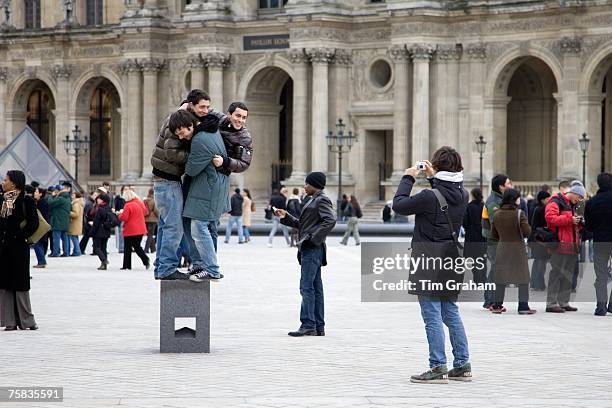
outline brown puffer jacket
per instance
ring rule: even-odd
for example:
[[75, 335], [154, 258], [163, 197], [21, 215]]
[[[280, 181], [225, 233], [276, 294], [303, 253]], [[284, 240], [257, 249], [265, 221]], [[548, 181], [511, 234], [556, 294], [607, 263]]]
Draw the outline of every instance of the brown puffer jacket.
[[168, 125], [170, 116], [168, 116], [161, 125], [159, 135], [155, 146], [153, 150], [151, 161], [154, 175], [169, 180], [180, 181], [185, 169], [185, 165], [187, 160], [190, 145], [188, 141], [181, 140], [170, 132]]

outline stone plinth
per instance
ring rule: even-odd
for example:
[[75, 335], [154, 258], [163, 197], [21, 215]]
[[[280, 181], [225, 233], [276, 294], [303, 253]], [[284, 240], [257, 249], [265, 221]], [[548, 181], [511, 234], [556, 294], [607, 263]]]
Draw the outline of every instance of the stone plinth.
[[[199, 283], [188, 281], [161, 281], [160, 296], [160, 353], [210, 353], [210, 282], [206, 281]], [[195, 319], [195, 327], [177, 327], [175, 322], [177, 318], [182, 320]]]

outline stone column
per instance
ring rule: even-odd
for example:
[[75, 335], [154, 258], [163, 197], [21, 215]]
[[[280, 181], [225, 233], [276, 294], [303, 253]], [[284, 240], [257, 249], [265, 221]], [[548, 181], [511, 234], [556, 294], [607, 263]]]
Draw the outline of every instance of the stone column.
[[328, 158], [328, 149], [326, 139], [329, 130], [328, 127], [329, 114], [328, 109], [329, 104], [328, 81], [328, 65], [334, 57], [335, 50], [330, 48], [313, 48], [306, 51], [313, 65], [312, 102], [312, 110], [311, 155], [311, 170], [327, 172]]
[[63, 141], [66, 135], [71, 135], [72, 129], [69, 116], [70, 80], [72, 70], [71, 66], [67, 65], [58, 64], [51, 67], [51, 73], [55, 80], [57, 89], [55, 116], [55, 144], [51, 138], [50, 143], [51, 150], [54, 155], [60, 162], [64, 166], [68, 169], [73, 177], [75, 173], [75, 166], [74, 159], [65, 152]]
[[439, 103], [435, 105], [438, 111], [437, 117], [439, 122], [438, 137], [435, 141], [436, 148], [444, 144], [459, 148], [459, 142], [459, 67], [458, 62], [461, 58], [462, 54], [462, 48], [454, 45], [442, 45], [437, 48], [436, 53], [436, 60], [439, 67], [438, 83], [436, 87], [440, 93], [438, 96]]
[[468, 110], [469, 114], [469, 129], [467, 134], [462, 135], [463, 139], [462, 147], [459, 151], [463, 155], [464, 175], [466, 181], [473, 182], [479, 178], [479, 155], [477, 152], [475, 142], [481, 134], [488, 139], [484, 132], [484, 93], [486, 73], [487, 49], [485, 44], [477, 43], [466, 46], [466, 53], [468, 58], [469, 72], [469, 84], [468, 88], [469, 96]]
[[408, 51], [404, 45], [397, 45], [392, 47], [388, 50], [388, 54], [394, 62], [395, 72], [394, 88], [393, 135], [393, 171], [389, 181], [393, 180], [399, 182], [404, 173], [405, 169], [409, 167], [408, 163], [410, 158], [409, 149], [410, 126], [409, 103], [410, 99], [409, 88], [409, 55]]
[[558, 42], [558, 46], [563, 56], [563, 76], [562, 83], [558, 86], [563, 103], [559, 105], [558, 116], [559, 120], [557, 144], [557, 179], [575, 178], [582, 179], [582, 158], [578, 140], [581, 134], [587, 130], [582, 128], [588, 117], [579, 118], [578, 88], [581, 75], [580, 61], [581, 51], [581, 39], [565, 37]]
[[191, 70], [191, 88], [204, 90], [205, 80], [204, 75], [204, 71], [205, 63], [199, 54], [195, 55], [188, 56], [187, 63]]
[[223, 93], [223, 79], [224, 67], [229, 63], [230, 57], [229, 55], [221, 53], [214, 53], [203, 56], [208, 69], [208, 78], [209, 92], [211, 99], [211, 104], [215, 107], [217, 111], [225, 112], [226, 108], [224, 104]]
[[308, 120], [309, 116], [308, 101], [308, 58], [303, 49], [293, 49], [288, 52], [289, 59], [293, 65], [295, 74], [293, 85], [293, 124], [292, 147], [292, 171], [289, 182], [285, 182], [285, 185], [299, 185], [304, 182], [308, 168], [308, 139], [310, 126]]
[[122, 165], [121, 178], [131, 180], [139, 178], [142, 173], [141, 169], [142, 161], [142, 110], [143, 112], [141, 74], [142, 68], [139, 62], [133, 58], [123, 61], [120, 67], [124, 75], [127, 75], [127, 118], [128, 124], [127, 131], [127, 135], [122, 135], [121, 145], [122, 147]]
[[8, 134], [8, 126], [5, 115], [6, 110], [6, 84], [8, 76], [8, 71], [6, 67], [0, 67], [0, 133], [0, 149], [4, 147], [8, 144], [8, 138], [13, 136]]
[[154, 58], [152, 58], [141, 62], [144, 80], [143, 81], [143, 142], [142, 147], [143, 151], [142, 156], [142, 179], [150, 179], [152, 176], [152, 167], [150, 161], [151, 153], [156, 142], [159, 130], [158, 115], [158, 74], [164, 67], [166, 61]]
[[435, 51], [433, 47], [429, 45], [416, 45], [409, 48], [409, 52], [413, 60], [413, 111], [412, 134], [412, 147], [411, 151], [412, 155], [411, 165], [420, 160], [429, 159], [429, 100], [429, 75], [430, 61]]

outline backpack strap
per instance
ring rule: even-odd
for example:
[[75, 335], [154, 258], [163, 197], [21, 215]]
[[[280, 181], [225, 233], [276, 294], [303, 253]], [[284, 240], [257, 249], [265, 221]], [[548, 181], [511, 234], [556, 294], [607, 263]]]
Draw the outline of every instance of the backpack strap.
[[453, 228], [453, 224], [449, 214], [447, 210], [448, 210], [448, 205], [446, 200], [439, 190], [435, 188], [431, 190], [435, 195], [437, 200], [440, 207], [441, 212], [445, 215], [451, 237], [452, 237], [455, 244], [459, 249], [463, 249], [463, 245], [459, 242], [457, 234]]

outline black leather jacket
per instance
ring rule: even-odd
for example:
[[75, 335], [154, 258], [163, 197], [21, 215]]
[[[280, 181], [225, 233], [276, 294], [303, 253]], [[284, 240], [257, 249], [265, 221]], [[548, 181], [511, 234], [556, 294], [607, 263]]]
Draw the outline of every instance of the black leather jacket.
[[[331, 231], [335, 225], [336, 221], [331, 200], [321, 191], [320, 191], [305, 200], [300, 214], [299, 219], [287, 213], [285, 217], [280, 220], [282, 224], [298, 229], [298, 244], [301, 250], [309, 247], [321, 245], [325, 246], [325, 241], [327, 236]], [[326, 265], [326, 260], [324, 259], [323, 265]]]

